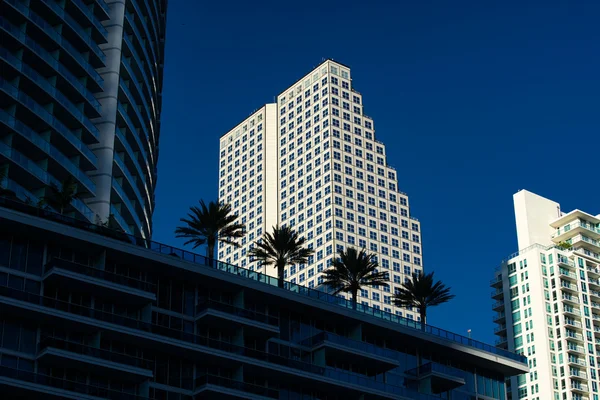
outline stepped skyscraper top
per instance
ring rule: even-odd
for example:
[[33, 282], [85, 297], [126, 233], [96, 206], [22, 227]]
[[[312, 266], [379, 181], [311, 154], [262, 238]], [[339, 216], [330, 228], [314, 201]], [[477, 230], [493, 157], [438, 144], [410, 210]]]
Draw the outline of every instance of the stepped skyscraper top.
[[359, 296], [360, 303], [418, 320], [417, 313], [395, 308], [391, 302], [392, 295], [411, 274], [423, 269], [420, 221], [411, 217], [407, 195], [399, 190], [397, 170], [387, 163], [386, 146], [376, 139], [373, 119], [364, 114], [363, 96], [353, 88], [350, 68], [333, 60], [327, 60], [278, 95], [276, 104], [266, 104], [220, 138], [219, 199], [230, 204], [247, 227], [249, 233], [241, 242], [241, 249], [220, 243], [218, 259], [275, 275], [275, 270], [263, 271], [245, 256], [252, 243], [276, 224], [291, 226], [306, 238], [315, 252], [307, 265], [297, 265], [287, 269], [286, 278], [292, 282], [316, 288], [322, 283], [322, 272], [329, 267], [338, 250], [348, 247], [364, 248], [376, 255], [382, 271], [389, 272], [390, 288], [366, 288]]

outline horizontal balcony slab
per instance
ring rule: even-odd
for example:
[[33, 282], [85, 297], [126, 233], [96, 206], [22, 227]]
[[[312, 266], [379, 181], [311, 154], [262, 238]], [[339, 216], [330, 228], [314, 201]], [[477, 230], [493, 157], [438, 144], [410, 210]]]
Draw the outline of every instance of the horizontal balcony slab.
[[105, 295], [109, 295], [114, 298], [119, 299], [130, 304], [147, 304], [156, 300], [156, 295], [150, 291], [149, 284], [124, 277], [91, 267], [63, 260], [52, 260], [45, 268], [45, 273], [42, 280], [47, 283], [52, 283], [64, 288], [72, 288]]

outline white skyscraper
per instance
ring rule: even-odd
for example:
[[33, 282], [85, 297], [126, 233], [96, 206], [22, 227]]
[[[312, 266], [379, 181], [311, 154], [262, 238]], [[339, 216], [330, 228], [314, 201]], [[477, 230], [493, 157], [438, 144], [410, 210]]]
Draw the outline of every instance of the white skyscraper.
[[512, 394], [512, 399], [543, 400], [598, 400], [598, 377], [596, 368], [600, 357], [600, 228], [600, 215], [595, 216], [578, 210], [563, 213], [558, 203], [523, 190], [514, 195], [514, 202], [519, 251], [512, 255], [498, 267], [492, 281], [496, 327], [494, 332], [500, 337], [497, 341], [497, 346], [527, 356], [531, 370], [529, 374], [513, 377], [507, 391]]
[[[364, 114], [362, 95], [353, 89], [349, 67], [328, 59], [277, 96], [277, 103], [265, 105], [220, 138], [219, 201], [230, 203], [249, 229], [240, 249], [227, 245], [219, 245], [218, 259], [250, 268], [258, 268], [245, 256], [252, 243], [276, 224], [291, 226], [308, 240], [315, 253], [308, 265], [293, 266], [286, 271], [286, 280], [310, 287], [317, 287], [322, 281], [321, 272], [328, 268], [338, 249], [354, 246], [377, 254], [381, 270], [389, 272], [390, 288], [368, 288], [359, 295], [359, 302], [417, 319], [415, 313], [395, 309], [391, 303], [391, 295], [411, 273], [422, 269], [421, 229], [419, 221], [410, 217], [408, 196], [398, 190], [397, 170], [387, 164], [385, 144], [376, 141], [373, 120]], [[265, 273], [276, 277], [275, 268]]]

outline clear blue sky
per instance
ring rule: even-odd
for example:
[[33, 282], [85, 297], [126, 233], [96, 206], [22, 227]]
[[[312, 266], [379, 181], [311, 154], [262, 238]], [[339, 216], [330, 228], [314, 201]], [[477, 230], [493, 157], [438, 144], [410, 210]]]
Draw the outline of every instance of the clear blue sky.
[[179, 218], [200, 199], [217, 199], [218, 137], [316, 66], [324, 58], [333, 58], [351, 67], [354, 87], [364, 95], [365, 113], [374, 119], [377, 138], [387, 145], [388, 162], [398, 170], [400, 190], [409, 193], [412, 215], [422, 221], [425, 268], [452, 286], [456, 300], [431, 311], [430, 323], [462, 334], [471, 328], [474, 338], [488, 342], [494, 341], [489, 281], [500, 260], [517, 249], [511, 196], [522, 187], [560, 202], [564, 209], [578, 208], [600, 214], [600, 25], [600, 1], [383, 1], [277, 2], [169, 0], [158, 188], [154, 218], [154, 240], [180, 246], [173, 233]]

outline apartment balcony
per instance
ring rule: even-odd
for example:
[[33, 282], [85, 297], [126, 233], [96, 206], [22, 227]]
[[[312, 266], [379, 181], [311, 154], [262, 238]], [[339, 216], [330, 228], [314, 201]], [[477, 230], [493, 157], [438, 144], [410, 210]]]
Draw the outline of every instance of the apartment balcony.
[[585, 351], [583, 346], [581, 346], [573, 344], [569, 344], [567, 347], [567, 352], [572, 353], [585, 355]]
[[585, 360], [586, 359], [574, 357], [568, 357], [568, 359], [567, 361], [569, 365], [574, 366], [581, 366], [585, 367], [587, 364]]
[[563, 268], [559, 268], [559, 276], [560, 274], [561, 278], [565, 278], [576, 282], [577, 280], [577, 275], [574, 273], [567, 270]]
[[206, 374], [195, 379], [194, 397], [211, 400], [226, 399], [279, 399], [279, 391], [275, 389], [251, 384], [227, 378], [214, 375]]
[[498, 339], [495, 342], [496, 347], [502, 348], [503, 349], [507, 349], [508, 347], [508, 341], [507, 337], [502, 337]]
[[561, 279], [560, 282], [560, 286], [561, 290], [574, 293], [577, 293], [578, 291], [577, 285], [571, 283], [565, 280]]
[[493, 304], [492, 309], [495, 311], [502, 311], [506, 308], [505, 307], [504, 301], [498, 301]]
[[556, 230], [554, 234], [553, 233], [551, 237], [553, 242], [558, 243], [566, 240], [574, 236], [579, 234], [583, 234], [588, 236], [594, 239], [600, 239], [600, 228], [596, 227], [594, 224], [583, 221], [579, 221], [570, 223], [561, 228]]
[[78, 400], [97, 400], [100, 398], [114, 400], [147, 400], [147, 398], [140, 397], [133, 394], [111, 390], [105, 388], [72, 381], [61, 378], [0, 366], [0, 389], [2, 394], [2, 398], [19, 399], [28, 398], [32, 399], [57, 400], [69, 399]]
[[592, 239], [587, 236], [581, 235], [577, 235], [571, 239], [571, 244], [575, 247], [581, 247], [596, 253], [600, 251], [600, 240]]
[[566, 257], [559, 254], [557, 257], [557, 262], [559, 265], [559, 267], [564, 267], [575, 268], [575, 264], [573, 261]]
[[432, 362], [431, 362], [407, 371], [404, 373], [410, 377], [407, 379], [414, 379], [418, 381], [420, 386], [424, 385], [428, 386], [429, 384], [431, 393], [436, 394], [440, 394], [465, 385], [465, 372], [455, 368]]
[[148, 304], [156, 300], [156, 290], [154, 284], [149, 283], [84, 265], [65, 260], [53, 258], [44, 268], [43, 282], [58, 285], [63, 288], [71, 288], [75, 289], [103, 295], [109, 294], [122, 301], [129, 304]]
[[497, 288], [497, 289], [492, 291], [491, 293], [491, 297], [496, 300], [500, 300], [504, 298], [504, 293], [502, 288]]
[[398, 356], [397, 352], [376, 346], [365, 342], [354, 340], [326, 332], [322, 332], [302, 341], [301, 344], [310, 348], [314, 354], [320, 350], [324, 350], [324, 355], [326, 360], [334, 360], [338, 363], [349, 363], [353, 360], [360, 359], [360, 364], [372, 368], [381, 372], [390, 370], [399, 366]]
[[600, 303], [600, 291], [590, 289], [589, 292], [590, 297], [597, 299]]
[[563, 305], [563, 312], [564, 314], [569, 316], [572, 317], [580, 318], [581, 316], [581, 312], [580, 310], [573, 307], [570, 307], [565, 305], [564, 307]]
[[577, 381], [571, 381], [571, 389], [573, 392], [580, 393], [588, 393], [589, 391], [588, 386], [587, 384], [583, 384]]
[[[598, 277], [600, 277], [600, 269], [596, 268], [598, 267], [589, 266], [589, 264], [586, 268], [586, 269], [588, 272], [588, 276], [593, 277], [591, 276]], [[597, 279], [599, 278], [595, 278]]]
[[596, 278], [589, 277], [588, 282], [590, 287], [593, 287], [597, 289], [600, 289], [600, 280]]
[[494, 315], [493, 320], [494, 323], [505, 323], [506, 319], [506, 315], [504, 311], [500, 312], [499, 312]]
[[501, 324], [501, 325], [495, 327], [494, 330], [494, 334], [498, 335], [499, 336], [506, 336], [507, 331], [507, 327], [505, 324]]
[[498, 287], [502, 288], [502, 281], [503, 283], [502, 276], [500, 275], [498, 275], [490, 281], [490, 286], [497, 288]]
[[581, 331], [583, 327], [582, 326], [581, 322], [575, 320], [571, 318], [565, 318], [565, 322], [564, 323], [566, 327], [578, 330], [579, 331]]
[[279, 334], [279, 320], [277, 316], [263, 314], [258, 312], [241, 308], [228, 304], [211, 300], [204, 300], [196, 306], [196, 313], [195, 318], [197, 322], [215, 327], [221, 327], [221, 329], [229, 329], [239, 326], [244, 326], [245, 329], [262, 335], [273, 336]]
[[[574, 331], [568, 330], [566, 332], [566, 338], [570, 340], [574, 340], [579, 342], [583, 342], [583, 335], [580, 333]], [[580, 329], [581, 329], [581, 325], [582, 324], [578, 323]]]
[[153, 377], [153, 364], [151, 361], [130, 356], [102, 349], [71, 342], [57, 338], [48, 337], [41, 340], [40, 345], [40, 351], [37, 356], [37, 360], [58, 367], [75, 367], [89, 371], [96, 371], [109, 376], [121, 377], [135, 381], [141, 381]]
[[579, 370], [580, 369], [569, 368], [569, 374], [568, 376], [573, 379], [580, 379], [586, 381], [587, 381], [588, 377], [586, 372]]
[[563, 293], [562, 297], [561, 298], [563, 302], [568, 304], [577, 305], [581, 302], [579, 300], [577, 296], [568, 295]]

